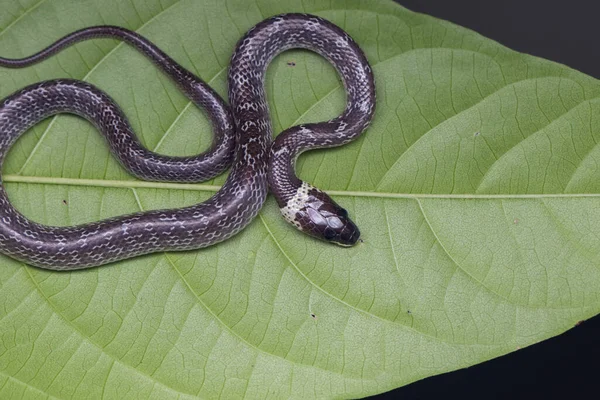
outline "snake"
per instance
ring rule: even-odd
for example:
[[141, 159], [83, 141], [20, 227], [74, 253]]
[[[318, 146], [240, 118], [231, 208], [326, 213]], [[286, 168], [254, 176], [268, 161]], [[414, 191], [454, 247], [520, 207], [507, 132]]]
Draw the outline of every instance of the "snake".
[[[257, 215], [271, 191], [285, 220], [310, 236], [343, 246], [352, 246], [359, 242], [361, 232], [344, 209], [323, 191], [300, 179], [295, 172], [296, 160], [301, 153], [313, 149], [340, 146], [356, 139], [371, 123], [375, 109], [375, 84], [372, 70], [364, 53], [348, 33], [330, 21], [315, 15], [290, 13], [270, 17], [254, 26], [238, 41], [228, 66], [228, 104], [200, 78], [180, 65], [147, 39], [135, 32], [122, 27], [105, 25], [88, 27], [71, 33], [31, 56], [17, 59], [0, 57], [0, 68], [23, 68], [42, 61], [75, 43], [94, 38], [119, 39], [141, 52], [171, 79], [189, 100], [207, 113], [214, 133], [213, 143], [204, 153], [189, 157], [167, 156], [148, 150], [136, 136], [124, 113], [110, 96], [92, 84], [74, 79], [55, 79], [32, 84], [4, 98], [0, 104], [0, 167], [10, 148], [21, 135], [41, 121], [58, 113], [74, 114], [91, 122], [106, 139], [111, 152], [130, 173], [143, 180], [174, 182], [201, 182], [221, 174], [231, 166], [228, 177], [218, 191], [204, 202], [181, 208], [142, 211], [75, 226], [49, 226], [30, 220], [13, 207], [0, 181], [0, 253], [30, 265], [48, 270], [67, 271], [95, 267], [148, 253], [200, 249], [225, 240], [242, 231]], [[328, 121], [302, 124], [288, 128], [272, 139], [273, 133], [265, 90], [265, 76], [268, 65], [279, 53], [294, 48], [306, 49], [321, 55], [335, 67], [345, 89], [347, 103], [339, 116]]]

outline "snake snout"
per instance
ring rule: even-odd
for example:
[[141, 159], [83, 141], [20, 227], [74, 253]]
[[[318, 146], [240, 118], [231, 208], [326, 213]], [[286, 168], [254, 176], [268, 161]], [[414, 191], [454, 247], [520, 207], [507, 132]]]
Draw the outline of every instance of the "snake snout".
[[342, 230], [340, 234], [340, 241], [335, 243], [344, 246], [353, 246], [359, 241], [360, 237], [360, 230], [352, 221], [348, 219], [346, 224]]

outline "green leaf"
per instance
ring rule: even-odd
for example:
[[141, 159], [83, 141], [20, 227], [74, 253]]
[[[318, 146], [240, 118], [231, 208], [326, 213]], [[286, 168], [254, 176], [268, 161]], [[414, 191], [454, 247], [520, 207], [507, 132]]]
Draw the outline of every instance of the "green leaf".
[[[272, 199], [245, 231], [225, 243], [198, 251], [152, 255], [82, 272], [58, 273], [39, 270], [2, 256], [0, 272], [0, 398], [266, 398], [359, 397], [384, 391], [433, 375], [480, 363], [558, 334], [600, 311], [600, 83], [567, 67], [511, 51], [464, 28], [407, 11], [391, 1], [193, 0], [21, 0], [0, 0], [0, 55], [25, 57], [74, 29], [99, 24], [121, 25], [140, 32], [224, 94], [225, 70], [237, 39], [249, 28], [267, 16], [301, 10], [328, 18], [349, 32], [361, 45], [373, 66], [377, 80], [378, 106], [374, 124], [361, 139], [343, 148], [312, 152], [299, 159], [300, 176], [330, 192], [350, 211], [361, 228], [365, 243], [350, 250], [311, 240], [283, 222]], [[103, 139], [85, 120], [61, 115], [38, 125], [12, 148], [3, 170], [11, 200], [25, 215], [41, 223], [59, 225], [82, 223], [138, 210], [189, 205], [207, 199], [225, 177], [196, 186], [139, 182], [126, 173], [109, 153]], [[23, 70], [0, 69], [0, 97], [38, 80], [65, 77], [85, 79], [106, 90], [122, 107], [146, 146], [171, 155], [195, 154], [207, 148], [211, 135], [206, 118], [155, 67], [134, 50], [115, 41], [97, 40], [76, 45], [43, 63]], [[335, 116], [343, 108], [344, 94], [335, 73], [326, 61], [311, 53], [295, 51], [280, 55], [269, 69], [266, 85], [276, 132], [302, 121], [317, 121]]]

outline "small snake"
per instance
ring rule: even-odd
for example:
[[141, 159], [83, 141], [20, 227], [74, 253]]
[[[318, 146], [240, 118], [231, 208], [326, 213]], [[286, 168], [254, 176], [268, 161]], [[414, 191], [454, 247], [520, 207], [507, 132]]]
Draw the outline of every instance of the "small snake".
[[[71, 227], [48, 226], [31, 221], [16, 210], [9, 201], [4, 187], [0, 187], [0, 252], [31, 265], [54, 270], [73, 270], [96, 266], [148, 253], [202, 248], [227, 239], [248, 225], [260, 210], [270, 189], [276, 199], [284, 218], [309, 235], [345, 246], [355, 245], [361, 235], [347, 212], [322, 191], [299, 179], [293, 171], [298, 154], [311, 149], [337, 146], [350, 142], [364, 131], [372, 119], [375, 107], [375, 89], [372, 71], [362, 51], [351, 37], [337, 26], [319, 17], [303, 14], [284, 14], [267, 19], [250, 29], [237, 45], [229, 66], [228, 81], [229, 107], [208, 85], [177, 63], [145, 38], [130, 30], [112, 26], [89, 27], [69, 34], [38, 53], [22, 59], [0, 58], [0, 67], [19, 68], [39, 62], [77, 42], [92, 38], [104, 37], [120, 39], [142, 52], [177, 84], [190, 100], [207, 111], [215, 133], [214, 143], [206, 153], [191, 157], [173, 157], [156, 154], [142, 146], [120, 108], [107, 94], [87, 82], [63, 79], [46, 81], [29, 86], [5, 98], [0, 104], [0, 164], [13, 143], [26, 131], [41, 120], [58, 113], [72, 113], [87, 119], [99, 129], [108, 141], [111, 151], [128, 171], [141, 179], [157, 181], [200, 182], [220, 174], [233, 162], [232, 171], [219, 191], [205, 202], [184, 208], [146, 211]], [[271, 143], [272, 130], [264, 86], [264, 77], [268, 64], [278, 53], [293, 48], [305, 48], [316, 52], [328, 59], [336, 67], [346, 89], [346, 108], [340, 116], [326, 122], [298, 125], [285, 130]]]

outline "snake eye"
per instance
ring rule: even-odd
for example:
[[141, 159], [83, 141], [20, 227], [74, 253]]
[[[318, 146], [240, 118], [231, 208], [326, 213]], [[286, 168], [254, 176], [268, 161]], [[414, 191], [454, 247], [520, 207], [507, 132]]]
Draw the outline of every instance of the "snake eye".
[[348, 217], [348, 213], [346, 209], [342, 208], [341, 207], [338, 213], [340, 216], [345, 218]]
[[333, 230], [329, 229], [325, 229], [323, 235], [326, 240], [332, 240], [336, 235], [336, 234]]

